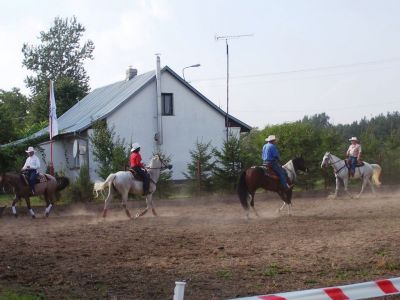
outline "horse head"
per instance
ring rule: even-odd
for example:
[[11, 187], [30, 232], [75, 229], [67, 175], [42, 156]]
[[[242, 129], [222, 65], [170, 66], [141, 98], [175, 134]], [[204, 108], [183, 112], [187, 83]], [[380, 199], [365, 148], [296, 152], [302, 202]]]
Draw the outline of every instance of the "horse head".
[[304, 158], [301, 156], [299, 157], [297, 157], [292, 160], [293, 165], [296, 171], [299, 170], [304, 172], [308, 172], [308, 168], [306, 167]]
[[328, 167], [329, 165], [330, 157], [331, 159], [330, 152], [326, 152], [323, 157], [321, 164], [321, 168], [324, 167]]
[[172, 165], [171, 164], [167, 164], [167, 162], [162, 159], [160, 155], [157, 154], [153, 156], [150, 162], [149, 167], [151, 169], [158, 169], [163, 170], [168, 169], [172, 169]]

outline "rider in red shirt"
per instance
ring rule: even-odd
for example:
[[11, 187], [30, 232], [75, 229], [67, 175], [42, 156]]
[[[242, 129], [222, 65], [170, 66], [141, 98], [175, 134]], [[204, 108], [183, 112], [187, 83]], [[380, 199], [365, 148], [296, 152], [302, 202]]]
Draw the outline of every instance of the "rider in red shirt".
[[140, 147], [139, 143], [133, 143], [132, 146], [130, 158], [130, 166], [134, 171], [142, 176], [143, 180], [143, 191], [144, 195], [148, 194], [149, 192], [149, 180], [148, 173], [144, 170], [145, 166], [142, 162], [142, 158], [139, 152], [140, 152]]

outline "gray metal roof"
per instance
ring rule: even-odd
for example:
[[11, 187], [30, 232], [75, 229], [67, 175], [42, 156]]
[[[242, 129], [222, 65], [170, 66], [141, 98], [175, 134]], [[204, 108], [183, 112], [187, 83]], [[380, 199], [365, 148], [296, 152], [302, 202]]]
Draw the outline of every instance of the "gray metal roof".
[[[145, 87], [155, 79], [155, 70], [134, 77], [127, 81], [121, 81], [99, 88], [95, 89], [58, 118], [58, 123], [59, 135], [77, 133], [85, 130], [91, 126], [94, 121], [105, 118], [126, 101]], [[160, 71], [164, 72], [167, 71], [204, 101], [225, 117], [226, 113], [198, 91], [184, 80], [171, 69], [167, 65]], [[30, 136], [3, 146], [16, 144], [48, 134], [48, 129], [47, 127]], [[229, 115], [230, 122], [241, 127], [241, 131], [250, 131], [251, 127], [239, 120]]]
[[155, 78], [155, 71], [151, 71], [146, 73], [136, 76], [130, 80], [117, 82], [94, 90], [77, 103], [60, 117], [58, 120], [59, 134], [64, 134], [78, 132], [85, 130], [95, 121], [106, 117], [128, 99], [137, 93]]

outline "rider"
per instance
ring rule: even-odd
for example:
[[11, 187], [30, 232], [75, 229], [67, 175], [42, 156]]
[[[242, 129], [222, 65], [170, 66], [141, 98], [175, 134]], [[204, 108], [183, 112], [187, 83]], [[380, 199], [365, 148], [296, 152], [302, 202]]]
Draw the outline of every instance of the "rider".
[[37, 171], [40, 167], [40, 161], [38, 157], [34, 154], [35, 150], [32, 146], [29, 146], [27, 150], [24, 152], [28, 152], [28, 157], [23, 167], [22, 166], [22, 171], [25, 171], [27, 174], [29, 182], [29, 185], [33, 194], [35, 194], [35, 183], [36, 179]]
[[272, 169], [278, 174], [280, 181], [282, 185], [285, 190], [288, 190], [293, 187], [287, 183], [285, 172], [279, 163], [280, 157], [279, 152], [276, 146], [276, 139], [275, 135], [269, 135], [265, 140], [267, 143], [263, 146], [262, 153], [262, 157], [264, 164], [271, 166]]
[[143, 180], [143, 190], [145, 196], [149, 193], [149, 178], [147, 172], [144, 170], [145, 166], [142, 162], [142, 158], [139, 152], [140, 152], [140, 144], [138, 143], [133, 143], [132, 145], [130, 159], [130, 166], [134, 171], [142, 176]]
[[361, 161], [361, 155], [362, 151], [361, 146], [357, 137], [353, 137], [348, 140], [352, 143], [351, 144], [346, 153], [346, 155], [348, 158], [350, 166], [350, 175], [354, 177], [355, 172], [356, 164]]

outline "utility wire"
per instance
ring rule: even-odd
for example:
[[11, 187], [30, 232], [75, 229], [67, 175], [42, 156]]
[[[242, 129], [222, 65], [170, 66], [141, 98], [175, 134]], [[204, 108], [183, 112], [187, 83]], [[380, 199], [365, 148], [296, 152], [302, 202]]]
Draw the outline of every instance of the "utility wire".
[[[358, 67], [363, 66], [380, 64], [400, 61], [400, 57], [398, 58], [393, 58], [381, 60], [362, 62], [355, 63], [349, 64], [337, 65], [329, 66], [325, 66], [313, 68], [307, 68], [287, 71], [273, 72], [267, 73], [251, 74], [247, 75], [229, 76], [233, 79], [242, 78], [249, 78], [260, 77], [273, 76], [291, 74], [306, 72], [313, 72], [326, 70], [330, 70], [344, 68]], [[213, 78], [195, 79], [190, 81], [193, 82], [208, 81], [225, 80], [227, 77], [215, 77]]]

